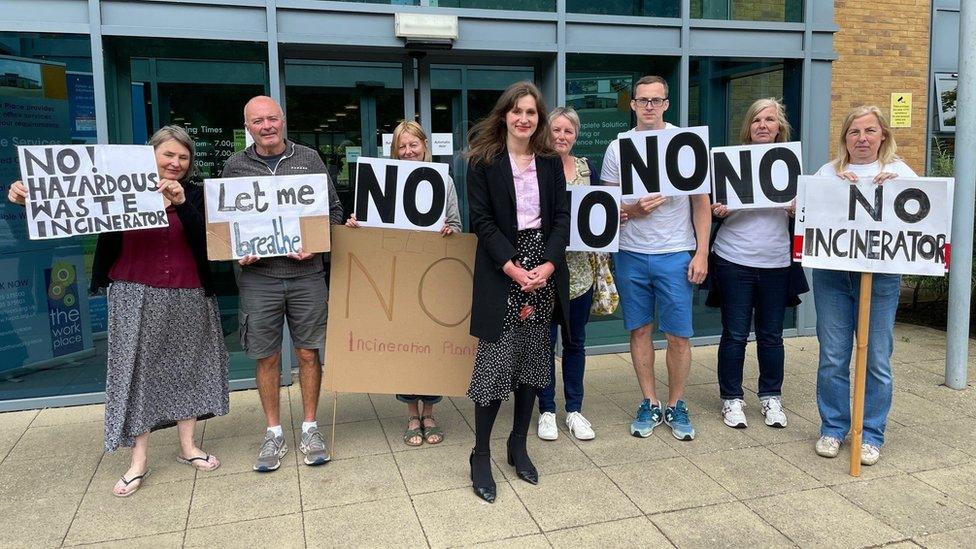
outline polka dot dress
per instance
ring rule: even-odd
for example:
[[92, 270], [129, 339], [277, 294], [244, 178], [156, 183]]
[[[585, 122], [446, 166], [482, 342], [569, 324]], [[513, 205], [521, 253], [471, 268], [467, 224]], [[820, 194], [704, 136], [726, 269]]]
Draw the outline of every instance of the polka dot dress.
[[[553, 357], [550, 342], [550, 326], [554, 303], [554, 286], [550, 283], [531, 294], [523, 292], [513, 280], [509, 288], [506, 313], [501, 337], [495, 343], [479, 339], [471, 382], [467, 394], [477, 404], [486, 405], [495, 400], [506, 400], [518, 384], [526, 384], [542, 388], [549, 384], [550, 368]], [[517, 247], [522, 266], [530, 270], [545, 262], [543, 256], [545, 241], [541, 230], [531, 229], [518, 232]], [[527, 304], [534, 307], [534, 312], [524, 320], [519, 318], [521, 309]]]

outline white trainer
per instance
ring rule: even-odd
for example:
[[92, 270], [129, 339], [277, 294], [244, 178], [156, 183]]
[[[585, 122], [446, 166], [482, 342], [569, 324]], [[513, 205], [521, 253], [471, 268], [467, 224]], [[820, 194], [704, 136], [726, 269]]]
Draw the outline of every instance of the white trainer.
[[783, 428], [787, 426], [787, 417], [782, 406], [781, 397], [776, 396], [761, 398], [762, 407], [761, 412], [765, 419], [764, 421], [766, 425], [772, 427]]
[[834, 458], [838, 455], [842, 441], [839, 439], [827, 436], [821, 436], [816, 443], [815, 450], [819, 456], [829, 458]]
[[556, 418], [554, 412], [542, 412], [539, 417], [537, 433], [539, 438], [543, 440], [556, 440], [558, 437], [558, 431], [556, 425]]
[[595, 433], [589, 421], [579, 412], [572, 412], [567, 415], [566, 422], [569, 432], [579, 440], [591, 440], [595, 438]]
[[861, 464], [868, 466], [876, 464], [880, 458], [880, 448], [870, 444], [862, 444], [860, 460]]
[[747, 427], [747, 421], [744, 412], [744, 408], [746, 405], [742, 399], [731, 399], [723, 400], [723, 415], [724, 423], [730, 427], [738, 429], [743, 429]]

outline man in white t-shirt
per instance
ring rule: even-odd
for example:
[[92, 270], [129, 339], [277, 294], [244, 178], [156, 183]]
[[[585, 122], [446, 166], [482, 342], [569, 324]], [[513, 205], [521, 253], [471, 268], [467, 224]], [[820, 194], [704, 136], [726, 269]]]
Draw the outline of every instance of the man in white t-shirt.
[[[615, 255], [616, 283], [620, 296], [625, 326], [630, 332], [631, 354], [643, 398], [631, 427], [631, 435], [649, 437], [654, 427], [664, 421], [671, 427], [673, 435], [680, 440], [692, 440], [695, 434], [686, 405], [682, 399], [691, 364], [692, 308], [693, 284], [702, 283], [707, 273], [707, 259], [711, 216], [708, 194], [666, 197], [654, 193], [635, 200], [622, 200], [621, 213], [626, 222], [620, 228], [620, 251]], [[644, 76], [635, 84], [630, 105], [637, 117], [636, 131], [659, 130], [672, 127], [662, 117], [669, 106], [667, 81], [658, 76]], [[667, 362], [669, 395], [666, 408], [662, 406], [656, 395], [652, 336], [655, 317], [667, 339]], [[608, 145], [600, 178], [605, 185], [620, 185], [619, 139]]]

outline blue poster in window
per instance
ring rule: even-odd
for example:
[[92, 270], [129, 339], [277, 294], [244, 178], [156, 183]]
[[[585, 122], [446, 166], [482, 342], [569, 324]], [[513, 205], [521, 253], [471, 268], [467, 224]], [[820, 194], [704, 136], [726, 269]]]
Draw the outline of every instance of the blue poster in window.
[[81, 297], [78, 292], [77, 273], [74, 265], [66, 261], [56, 261], [52, 267], [44, 270], [47, 296], [47, 312], [50, 329], [52, 355], [56, 357], [80, 351], [84, 348], [84, 334], [81, 309], [80, 305]]
[[66, 82], [68, 97], [69, 119], [71, 126], [71, 138], [73, 143], [96, 143], [96, 119], [93, 77], [91, 73], [66, 72]]

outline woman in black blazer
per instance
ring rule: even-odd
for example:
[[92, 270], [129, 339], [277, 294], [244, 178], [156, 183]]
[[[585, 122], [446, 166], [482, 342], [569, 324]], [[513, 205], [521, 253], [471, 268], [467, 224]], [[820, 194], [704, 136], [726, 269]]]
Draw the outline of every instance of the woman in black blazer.
[[472, 483], [476, 495], [492, 503], [497, 491], [491, 472], [489, 439], [501, 401], [515, 392], [513, 428], [507, 443], [508, 461], [521, 479], [537, 485], [539, 476], [526, 451], [526, 437], [538, 388], [548, 385], [552, 352], [549, 342], [549, 326], [555, 313], [562, 324], [567, 325], [569, 277], [564, 254], [569, 240], [570, 217], [565, 178], [560, 160], [549, 144], [548, 116], [538, 90], [531, 82], [519, 82], [508, 87], [498, 100], [490, 115], [473, 127], [469, 135], [468, 191], [471, 226], [478, 238], [474, 275], [471, 334], [479, 338], [472, 378], [467, 395], [475, 402], [476, 443], [470, 458]]

